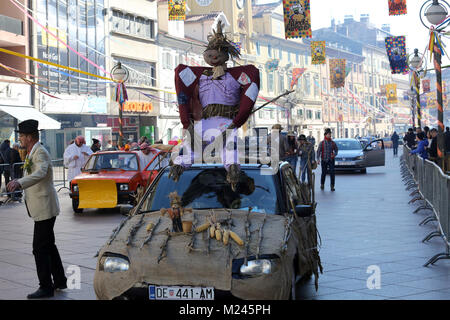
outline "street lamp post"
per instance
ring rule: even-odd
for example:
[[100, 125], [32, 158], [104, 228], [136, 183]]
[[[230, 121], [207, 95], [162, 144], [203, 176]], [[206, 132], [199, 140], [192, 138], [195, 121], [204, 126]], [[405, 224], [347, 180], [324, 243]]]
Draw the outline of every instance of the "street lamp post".
[[[420, 73], [426, 71], [426, 59], [423, 59], [423, 56], [419, 56], [418, 49], [414, 49], [414, 54], [408, 55], [408, 66], [412, 72], [411, 75], [414, 86], [411, 86], [411, 91], [416, 91], [412, 101], [416, 100], [417, 112], [417, 119], [418, 127], [421, 127], [421, 120], [422, 120], [420, 100]], [[425, 61], [425, 68], [422, 62]]]
[[[436, 37], [432, 40], [440, 40], [440, 35], [448, 25], [448, 22], [442, 23], [447, 16], [450, 6], [445, 0], [437, 1], [439, 0], [427, 0], [421, 7], [419, 16], [422, 23], [426, 28], [432, 31], [431, 37]], [[438, 112], [438, 157], [441, 161], [441, 167], [444, 168], [445, 154], [443, 107], [442, 82], [441, 63], [441, 57], [442, 53], [438, 45], [434, 45], [433, 53], [434, 59], [434, 65], [436, 73], [436, 81]], [[429, 27], [424, 21], [422, 15], [426, 18], [431, 25]]]
[[119, 132], [118, 145], [120, 149], [123, 145], [123, 105], [127, 98], [126, 95], [126, 91], [124, 83], [128, 80], [129, 76], [129, 70], [123, 66], [119, 62], [112, 68], [111, 72], [113, 79], [117, 81], [118, 83], [116, 90], [116, 100], [119, 104]]

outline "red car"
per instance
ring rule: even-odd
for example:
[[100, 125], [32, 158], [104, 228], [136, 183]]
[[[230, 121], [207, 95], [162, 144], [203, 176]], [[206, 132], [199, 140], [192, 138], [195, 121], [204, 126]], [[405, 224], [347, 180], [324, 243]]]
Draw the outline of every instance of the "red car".
[[92, 154], [86, 163], [81, 174], [77, 176], [71, 181], [70, 190], [70, 196], [72, 200], [72, 206], [75, 213], [80, 213], [86, 208], [113, 208], [120, 204], [128, 204], [135, 205], [138, 193], [142, 193], [145, 189], [156, 176], [159, 170], [169, 164], [167, 152], [159, 151], [145, 167], [142, 167], [138, 151], [107, 151]]

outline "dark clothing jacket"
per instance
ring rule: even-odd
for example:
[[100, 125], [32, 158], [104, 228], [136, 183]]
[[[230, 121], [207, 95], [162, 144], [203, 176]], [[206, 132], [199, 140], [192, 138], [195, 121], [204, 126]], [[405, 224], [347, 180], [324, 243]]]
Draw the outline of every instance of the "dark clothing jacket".
[[407, 144], [408, 147], [412, 149], [415, 145], [416, 143], [415, 138], [415, 134], [413, 133], [407, 133], [403, 139]]
[[447, 130], [444, 134], [445, 142], [445, 152], [450, 152], [450, 132], [448, 131]]
[[[0, 145], [0, 164], [6, 164], [10, 165], [11, 163], [11, 150], [12, 150], [8, 144], [4, 142]], [[1, 166], [0, 169], [0, 173], [3, 172], [10, 172], [10, 166]]]
[[391, 140], [393, 144], [393, 147], [398, 147], [399, 136], [396, 133], [391, 136]]
[[432, 137], [432, 141], [430, 147], [428, 149], [429, 156], [432, 157], [437, 158], [438, 155], [437, 150], [437, 136], [433, 138]]
[[20, 155], [20, 153], [16, 150], [15, 149], [11, 149], [11, 161], [13, 178], [16, 179], [18, 179], [22, 177], [23, 173], [22, 165], [18, 164], [22, 162]]

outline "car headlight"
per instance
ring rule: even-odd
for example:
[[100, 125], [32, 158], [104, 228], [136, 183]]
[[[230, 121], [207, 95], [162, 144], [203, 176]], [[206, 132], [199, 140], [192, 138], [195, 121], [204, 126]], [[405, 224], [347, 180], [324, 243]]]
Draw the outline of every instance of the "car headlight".
[[100, 270], [113, 273], [116, 272], [121, 272], [128, 271], [129, 267], [129, 263], [126, 259], [118, 257], [107, 256], [102, 258], [100, 262]]
[[243, 264], [240, 268], [240, 272], [242, 275], [246, 275], [250, 276], [254, 275], [271, 274], [274, 268], [274, 262], [271, 260], [265, 259], [262, 259], [258, 260], [252, 260], [248, 261], [247, 265]]
[[356, 157], [355, 160], [363, 160], [364, 158], [365, 157], [361, 155], [361, 156]]
[[79, 185], [73, 185], [73, 192], [78, 192], [79, 191], [78, 186]]
[[129, 185], [127, 184], [120, 184], [119, 186], [119, 190], [122, 191], [128, 191], [129, 189]]

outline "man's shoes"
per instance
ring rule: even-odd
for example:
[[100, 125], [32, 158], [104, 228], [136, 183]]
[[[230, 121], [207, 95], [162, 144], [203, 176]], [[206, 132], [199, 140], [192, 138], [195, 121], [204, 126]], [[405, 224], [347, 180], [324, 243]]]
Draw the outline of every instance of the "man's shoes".
[[62, 290], [67, 289], [67, 285], [65, 281], [64, 283], [57, 284], [55, 283], [53, 287], [56, 290]]
[[54, 290], [52, 289], [47, 289], [40, 287], [38, 290], [33, 293], [28, 295], [27, 298], [30, 299], [37, 299], [53, 297], [54, 295]]
[[321, 184], [320, 189], [323, 190], [324, 190], [324, 184]]
[[334, 193], [335, 189], [334, 186], [331, 186], [331, 191], [333, 191]]

